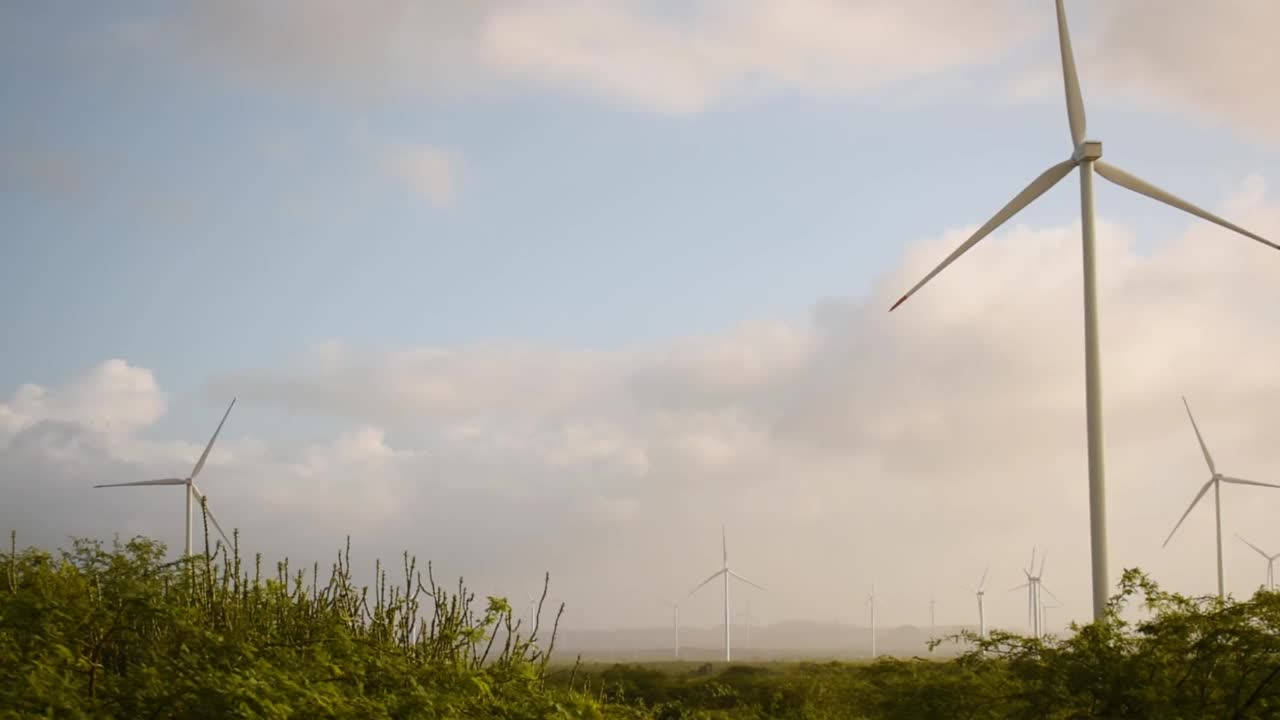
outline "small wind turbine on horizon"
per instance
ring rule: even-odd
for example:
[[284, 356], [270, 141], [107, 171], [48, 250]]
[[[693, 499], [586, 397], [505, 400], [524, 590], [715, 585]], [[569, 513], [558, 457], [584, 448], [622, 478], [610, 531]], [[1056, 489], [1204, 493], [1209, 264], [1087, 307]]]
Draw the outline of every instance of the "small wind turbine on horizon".
[[1280, 558], [1280, 553], [1273, 555], [1268, 554], [1258, 547], [1237, 534], [1236, 537], [1247, 545], [1267, 560], [1266, 581], [1264, 587], [1269, 591], [1275, 591], [1274, 574], [1274, 565], [1276, 560]]
[[1044, 604], [1041, 594], [1042, 590], [1058, 601], [1057, 596], [1043, 586], [1042, 580], [1047, 559], [1047, 550], [1041, 557], [1041, 565], [1038, 573], [1035, 569], [1035, 549], [1033, 546], [1031, 561], [1029, 567], [1023, 571], [1028, 582], [1011, 589], [1010, 591], [1026, 588], [1028, 592], [1028, 622], [1034, 638], [1044, 637]]
[[989, 564], [985, 569], [977, 586], [971, 590], [975, 594], [977, 601], [979, 625], [978, 637], [983, 639], [986, 635], [985, 613], [984, 610], [985, 582], [989, 571]]
[[1214, 501], [1215, 507], [1218, 597], [1225, 598], [1220, 489], [1221, 483], [1258, 486], [1280, 489], [1280, 485], [1266, 483], [1225, 476], [1218, 472], [1192, 414], [1187, 401], [1183, 396], [1184, 406], [1211, 474], [1210, 478], [1201, 488], [1164, 542], [1162, 547], [1166, 547], [1182, 523], [1211, 487], [1214, 491]]
[[679, 631], [680, 627], [679, 614], [679, 603], [670, 601], [665, 599], [660, 600], [672, 609], [673, 637], [673, 657], [678, 660], [680, 656], [680, 636]]
[[[936, 617], [935, 613], [936, 609], [936, 598], [931, 594], [929, 601], [930, 619], [930, 643], [936, 638]], [[930, 652], [933, 653], [933, 648], [930, 646]]]
[[744, 643], [746, 647], [751, 648], [751, 629], [754, 616], [751, 614], [750, 599], [748, 598], [745, 603], [745, 608], [744, 612], [740, 613], [736, 616], [742, 620], [744, 632]]
[[686, 599], [690, 597], [700, 589], [718, 577], [723, 577], [724, 619], [725, 662], [731, 662], [731, 621], [730, 598], [730, 577], [763, 591], [763, 587], [749, 580], [730, 569], [727, 557], [727, 540], [725, 528], [722, 524], [722, 568], [707, 578], [689, 592]]
[[867, 597], [870, 616], [870, 634], [871, 656], [873, 660], [877, 657], [876, 632], [876, 625], [875, 602], [877, 598], [876, 589], [876, 583], [873, 581], [870, 594]]
[[94, 488], [142, 486], [164, 486], [181, 485], [185, 486], [185, 531], [184, 556], [192, 556], [192, 517], [193, 511], [192, 502], [194, 498], [198, 498], [202, 505], [204, 512], [228, 546], [232, 544], [221, 527], [208, 505], [207, 498], [195, 484], [195, 478], [199, 475], [220, 432], [236, 401], [233, 397], [215, 431], [188, 477], [184, 478], [171, 478], [120, 483], [96, 484]]
[[1102, 161], [1102, 142], [1087, 139], [1086, 116], [1062, 0], [1056, 0], [1057, 25], [1068, 118], [1073, 152], [1069, 158], [1048, 168], [984, 224], [890, 308], [895, 309], [977, 243], [1061, 181], [1074, 169], [1080, 169], [1085, 347], [1086, 411], [1090, 517], [1092, 595], [1094, 619], [1101, 620], [1105, 615], [1110, 585], [1107, 560], [1104, 453], [1102, 418], [1102, 396], [1095, 259], [1095, 229], [1093, 199], [1093, 171], [1112, 183], [1209, 221], [1278, 250], [1280, 246], [1171, 194], [1117, 167]]

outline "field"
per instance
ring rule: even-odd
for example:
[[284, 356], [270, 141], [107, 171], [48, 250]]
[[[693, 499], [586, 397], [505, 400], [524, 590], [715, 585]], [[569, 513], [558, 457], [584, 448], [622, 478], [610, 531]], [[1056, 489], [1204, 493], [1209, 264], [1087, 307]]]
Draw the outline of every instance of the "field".
[[[345, 552], [326, 570], [244, 562], [235, 548], [216, 547], [186, 560], [166, 563], [163, 545], [141, 538], [111, 547], [83, 540], [57, 553], [12, 544], [0, 557], [0, 718], [54, 717], [83, 718], [919, 718], [1280, 718], [1280, 594], [1261, 591], [1248, 600], [1226, 602], [1167, 594], [1137, 570], [1126, 571], [1107, 622], [1078, 628], [1068, 639], [1035, 640], [997, 632], [955, 659], [880, 659], [872, 663], [659, 663], [640, 665], [585, 664], [554, 656], [555, 627], [523, 628], [505, 598], [476, 598], [462, 581], [443, 585], [406, 555], [394, 569], [380, 565], [374, 587], [355, 586]], [[1148, 620], [1124, 621], [1122, 610], [1135, 602], [1148, 608]]]

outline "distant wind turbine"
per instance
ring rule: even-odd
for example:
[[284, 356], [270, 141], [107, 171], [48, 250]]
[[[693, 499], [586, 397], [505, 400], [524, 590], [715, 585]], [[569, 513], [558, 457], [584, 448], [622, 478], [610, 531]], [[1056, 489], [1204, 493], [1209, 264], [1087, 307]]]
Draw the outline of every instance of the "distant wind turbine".
[[747, 648], [751, 648], [751, 640], [750, 638], [752, 622], [754, 618], [751, 613], [750, 604], [750, 598], [745, 601], [745, 611], [737, 616], [743, 620], [744, 626], [744, 642]]
[[1185, 397], [1183, 397], [1184, 405], [1206, 462], [1211, 473], [1211, 477], [1201, 488], [1164, 542], [1162, 547], [1166, 547], [1182, 523], [1211, 487], [1214, 491], [1216, 527], [1217, 572], [1218, 592], [1219, 599], [1225, 597], [1220, 492], [1220, 483], [1261, 486], [1280, 489], [1280, 485], [1276, 485], [1226, 476], [1219, 473], [1198, 428]]
[[1056, 0], [1057, 23], [1069, 126], [1073, 152], [1069, 158], [1050, 167], [1034, 180], [892, 306], [891, 311], [899, 306], [960, 256], [1063, 179], [1076, 167], [1080, 169], [1085, 348], [1086, 406], [1091, 542], [1092, 592], [1094, 619], [1101, 620], [1105, 614], [1110, 586], [1107, 564], [1102, 396], [1095, 266], [1095, 232], [1093, 200], [1093, 172], [1118, 185], [1209, 221], [1278, 250], [1280, 246], [1171, 194], [1117, 167], [1102, 161], [1102, 142], [1086, 139], [1086, 117], [1062, 0]]
[[1265, 588], [1269, 591], [1275, 590], [1274, 573], [1274, 565], [1276, 560], [1280, 558], [1280, 554], [1270, 555], [1237, 534], [1236, 537], [1247, 545], [1267, 560], [1267, 566]]
[[984, 638], [986, 634], [985, 616], [984, 609], [985, 583], [989, 570], [989, 565], [984, 570], [979, 583], [972, 591], [975, 595], [977, 600], [979, 624], [979, 638]]
[[[929, 600], [930, 618], [930, 641], [932, 642], [936, 637], [936, 617], [935, 613], [936, 607], [936, 598], [931, 595]], [[933, 651], [932, 646], [930, 650], [931, 654]]]
[[730, 577], [764, 591], [764, 588], [731, 570], [727, 558], [727, 541], [725, 528], [722, 524], [722, 568], [714, 573], [690, 591], [686, 598], [691, 596], [704, 586], [719, 577], [723, 577], [724, 613], [724, 626], [725, 658], [726, 662], [731, 662], [731, 642], [730, 583]]
[[877, 657], [876, 630], [875, 602], [877, 598], [875, 583], [873, 580], [871, 591], [867, 598], [870, 616], [870, 633], [871, 657], [873, 660]]
[[667, 605], [672, 609], [673, 634], [673, 655], [674, 659], [679, 659], [680, 655], [680, 638], [679, 631], [680, 627], [679, 614], [679, 603], [670, 601], [662, 598], [662, 602]]
[[1044, 634], [1044, 607], [1041, 593], [1042, 589], [1057, 600], [1056, 596], [1043, 585], [1042, 580], [1047, 559], [1047, 551], [1042, 555], [1039, 573], [1035, 569], [1035, 548], [1033, 547], [1030, 566], [1024, 572], [1028, 582], [1011, 589], [1016, 590], [1024, 588], [1028, 589], [1028, 624], [1031, 629], [1033, 638], [1041, 638]]
[[184, 478], [174, 478], [94, 485], [95, 488], [139, 486], [183, 485], [186, 487], [185, 539], [184, 556], [192, 556], [192, 500], [198, 498], [202, 504], [205, 513], [225, 542], [230, 546], [231, 542], [223, 531], [208, 505], [207, 499], [200, 491], [194, 482], [204, 466], [211, 450], [236, 400], [233, 398], [211, 438], [188, 477]]

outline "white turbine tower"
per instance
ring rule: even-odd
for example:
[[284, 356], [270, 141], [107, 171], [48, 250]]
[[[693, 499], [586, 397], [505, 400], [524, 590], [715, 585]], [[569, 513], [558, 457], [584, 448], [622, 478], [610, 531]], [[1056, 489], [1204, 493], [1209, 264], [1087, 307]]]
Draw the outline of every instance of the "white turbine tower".
[[186, 487], [185, 537], [184, 556], [192, 555], [192, 500], [197, 497], [202, 504], [205, 513], [223, 539], [229, 546], [231, 542], [223, 531], [209, 507], [206, 499], [194, 482], [204, 466], [211, 450], [236, 400], [233, 398], [211, 438], [188, 477], [184, 478], [172, 478], [120, 483], [115, 483], [95, 485], [94, 488], [142, 486], [181, 485]]
[[1058, 32], [1069, 124], [1073, 151], [1068, 159], [1052, 166], [1035, 179], [891, 307], [895, 309], [970, 248], [1051, 188], [1078, 167], [1080, 171], [1085, 345], [1086, 405], [1091, 541], [1092, 591], [1094, 619], [1104, 617], [1110, 586], [1107, 566], [1102, 405], [1096, 290], [1093, 194], [1093, 172], [1118, 185], [1209, 221], [1280, 250], [1279, 246], [1101, 160], [1102, 142], [1086, 140], [1086, 118], [1062, 1], [1056, 0]]
[[1201, 449], [1211, 474], [1210, 478], [1201, 488], [1166, 539], [1162, 547], [1167, 546], [1178, 528], [1211, 487], [1214, 491], [1216, 526], [1217, 574], [1219, 599], [1225, 596], [1224, 579], [1220, 488], [1221, 483], [1261, 486], [1280, 489], [1280, 485], [1276, 485], [1225, 476], [1216, 470], [1216, 466], [1201, 435], [1185, 397], [1182, 398]]
[[1246, 544], [1264, 558], [1267, 562], [1266, 579], [1264, 587], [1269, 591], [1275, 591], [1274, 572], [1274, 565], [1276, 560], [1280, 558], [1280, 554], [1270, 555], [1237, 534], [1236, 537]]
[[724, 632], [725, 648], [725, 662], [731, 661], [731, 637], [730, 590], [730, 577], [764, 591], [761, 586], [747, 579], [730, 569], [727, 558], [727, 542], [725, 529], [722, 524], [722, 568], [714, 573], [690, 591], [686, 597], [691, 596], [701, 588], [718, 577], [723, 577], [724, 607], [723, 609], [725, 628]]

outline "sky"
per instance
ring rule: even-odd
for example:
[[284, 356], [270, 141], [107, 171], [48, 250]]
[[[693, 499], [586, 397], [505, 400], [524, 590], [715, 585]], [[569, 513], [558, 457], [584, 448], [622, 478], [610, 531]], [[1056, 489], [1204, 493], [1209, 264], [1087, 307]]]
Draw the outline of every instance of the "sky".
[[[238, 400], [199, 480], [212, 508], [250, 551], [303, 563], [331, 558], [349, 534], [361, 562], [409, 551], [483, 592], [522, 597], [549, 571], [570, 627], [661, 626], [667, 606], [720, 566], [720, 524], [726, 525], [731, 566], [767, 590], [734, 589], [759, 622], [868, 619], [865, 597], [876, 582], [880, 624], [926, 623], [932, 593], [940, 624], [976, 621], [972, 587], [989, 563], [988, 620], [1016, 629], [1026, 622], [1021, 572], [1033, 547], [1049, 553], [1044, 582], [1065, 604], [1054, 619], [1090, 617], [1078, 192], [1073, 174], [890, 315], [888, 306], [1041, 171], [1071, 154], [1051, 2], [1016, 0], [694, 0], [277, 2], [3, 4], [0, 30], [0, 522], [24, 543], [55, 547], [71, 536], [153, 536], [181, 550], [183, 501], [180, 488], [91, 489], [91, 485], [187, 474], [232, 396]], [[1214, 591], [1213, 506], [1200, 504], [1166, 548], [1161, 543], [1208, 475], [1181, 401], [1185, 394], [1223, 472], [1280, 484], [1280, 455], [1269, 431], [1280, 423], [1280, 253], [1099, 180], [1096, 189], [1110, 568], [1141, 567], [1178, 592]], [[1270, 238], [1280, 238], [1280, 123], [1278, 6], [1268, 0], [1069, 2], [1068, 9], [1090, 126], [1108, 161]], [[1266, 563], [1234, 535], [1280, 553], [1274, 522], [1280, 491], [1229, 485], [1222, 496], [1228, 590], [1247, 595], [1262, 581]], [[718, 594], [704, 590], [684, 603], [683, 622], [711, 626], [721, 613]]]

